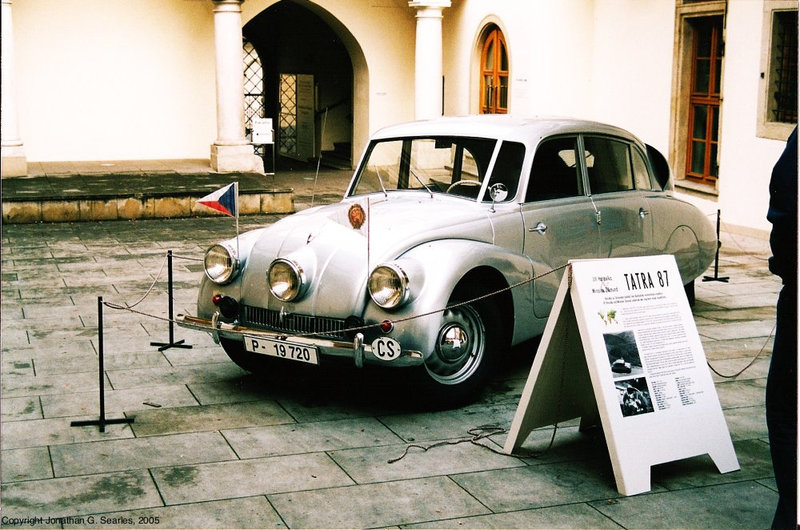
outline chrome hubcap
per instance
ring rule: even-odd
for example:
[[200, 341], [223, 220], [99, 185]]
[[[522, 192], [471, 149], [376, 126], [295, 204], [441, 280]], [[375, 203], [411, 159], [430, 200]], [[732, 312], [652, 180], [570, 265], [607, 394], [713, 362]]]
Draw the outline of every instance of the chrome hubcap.
[[440, 383], [448, 385], [458, 384], [468, 379], [480, 365], [484, 354], [485, 346], [485, 330], [481, 319], [477, 311], [468, 305], [444, 311], [442, 324], [438, 333], [435, 351], [426, 360], [426, 368], [431, 377]]

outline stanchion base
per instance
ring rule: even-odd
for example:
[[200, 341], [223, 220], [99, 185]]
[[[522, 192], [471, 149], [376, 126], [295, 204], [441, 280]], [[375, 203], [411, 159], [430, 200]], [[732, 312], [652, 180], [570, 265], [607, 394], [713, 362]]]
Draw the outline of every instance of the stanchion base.
[[705, 276], [702, 280], [703, 282], [716, 281], [723, 282], [727, 283], [729, 281], [729, 277], [718, 277]]
[[100, 427], [100, 432], [105, 432], [105, 425], [120, 424], [129, 424], [134, 423], [135, 418], [129, 418], [109, 419], [101, 418], [97, 420], [84, 420], [72, 421], [70, 425], [73, 426], [93, 426], [95, 425]]
[[192, 345], [184, 344], [185, 340], [180, 340], [176, 342], [165, 343], [151, 342], [149, 345], [158, 347], [158, 351], [163, 351], [169, 348], [176, 347], [174, 348], [192, 349]]

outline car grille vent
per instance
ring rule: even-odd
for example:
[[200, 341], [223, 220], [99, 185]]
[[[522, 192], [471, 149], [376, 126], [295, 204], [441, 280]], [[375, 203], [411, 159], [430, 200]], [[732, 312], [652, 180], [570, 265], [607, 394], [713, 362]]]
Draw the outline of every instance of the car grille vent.
[[286, 314], [281, 323], [280, 312], [251, 306], [244, 305], [242, 312], [243, 324], [286, 333], [299, 334], [315, 333], [327, 338], [346, 339], [346, 334], [342, 331], [346, 328], [344, 319], [339, 319], [298, 314]]

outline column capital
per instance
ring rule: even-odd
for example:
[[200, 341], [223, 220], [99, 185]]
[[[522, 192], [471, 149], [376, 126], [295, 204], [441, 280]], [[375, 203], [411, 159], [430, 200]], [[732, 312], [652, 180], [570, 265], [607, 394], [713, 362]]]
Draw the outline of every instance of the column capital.
[[217, 12], [227, 11], [228, 12], [241, 12], [241, 7], [244, 1], [245, 0], [212, 0], [214, 7], [214, 11]]
[[409, 0], [408, 5], [413, 8], [420, 8], [427, 9], [434, 8], [442, 9], [446, 8], [451, 7], [451, 0]]

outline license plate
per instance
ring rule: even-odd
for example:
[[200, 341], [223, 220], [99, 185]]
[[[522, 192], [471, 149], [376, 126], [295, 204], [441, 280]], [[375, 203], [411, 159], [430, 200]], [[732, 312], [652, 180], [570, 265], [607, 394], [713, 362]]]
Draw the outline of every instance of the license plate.
[[316, 347], [283, 341], [245, 335], [244, 338], [245, 349], [250, 352], [285, 359], [312, 364], [318, 364], [318, 352]]

